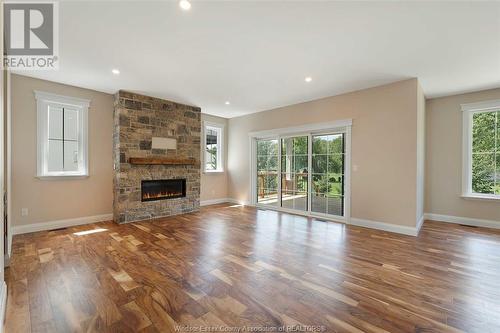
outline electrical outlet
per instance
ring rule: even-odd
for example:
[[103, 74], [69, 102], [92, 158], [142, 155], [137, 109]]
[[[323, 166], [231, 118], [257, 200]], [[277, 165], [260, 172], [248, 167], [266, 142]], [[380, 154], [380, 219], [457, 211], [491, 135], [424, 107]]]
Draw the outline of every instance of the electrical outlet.
[[28, 208], [22, 208], [21, 211], [21, 216], [28, 216], [29, 213]]

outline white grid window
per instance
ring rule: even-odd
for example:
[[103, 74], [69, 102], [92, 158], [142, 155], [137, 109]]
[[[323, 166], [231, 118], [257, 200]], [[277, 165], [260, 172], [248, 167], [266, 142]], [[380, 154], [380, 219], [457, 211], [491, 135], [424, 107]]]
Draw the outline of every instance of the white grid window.
[[464, 158], [463, 193], [464, 197], [472, 197], [490, 199], [500, 199], [500, 101], [491, 101], [473, 104], [462, 105], [464, 113], [463, 121], [464, 123], [464, 149], [463, 154]]
[[38, 159], [37, 174], [38, 178], [57, 177], [75, 177], [88, 176], [87, 129], [89, 101], [77, 98], [62, 96], [38, 91], [34, 91], [37, 102]]
[[206, 172], [224, 172], [223, 159], [223, 125], [208, 123], [204, 123], [204, 139], [203, 148], [204, 170]]

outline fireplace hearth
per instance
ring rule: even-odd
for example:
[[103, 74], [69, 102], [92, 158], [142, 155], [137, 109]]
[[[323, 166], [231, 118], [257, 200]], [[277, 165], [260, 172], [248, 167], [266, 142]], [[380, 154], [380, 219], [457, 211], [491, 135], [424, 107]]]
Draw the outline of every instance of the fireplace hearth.
[[161, 180], [141, 180], [141, 201], [152, 201], [170, 199], [186, 197], [186, 179], [163, 179]]

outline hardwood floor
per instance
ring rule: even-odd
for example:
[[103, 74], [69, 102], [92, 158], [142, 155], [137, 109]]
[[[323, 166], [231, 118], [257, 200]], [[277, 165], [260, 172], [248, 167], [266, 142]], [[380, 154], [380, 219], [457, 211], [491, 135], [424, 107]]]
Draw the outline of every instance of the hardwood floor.
[[[8, 299], [5, 332], [174, 332], [177, 327], [194, 333], [198, 327], [279, 327], [283, 325], [311, 325], [309, 332], [500, 332], [500, 231], [426, 221], [418, 238], [251, 208], [225, 205], [203, 207], [201, 212], [148, 222], [120, 225], [109, 222], [14, 237], [11, 265], [7, 271]], [[75, 233], [95, 229], [106, 229], [80, 236]]]

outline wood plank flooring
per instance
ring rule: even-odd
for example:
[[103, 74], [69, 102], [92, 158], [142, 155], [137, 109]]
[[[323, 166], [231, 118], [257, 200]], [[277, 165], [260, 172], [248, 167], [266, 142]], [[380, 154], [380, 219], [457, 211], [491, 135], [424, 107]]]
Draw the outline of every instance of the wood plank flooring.
[[[9, 332], [175, 332], [226, 331], [230, 328], [267, 328], [269, 333], [283, 326], [290, 331], [298, 324], [312, 332], [500, 332], [500, 231], [426, 221], [418, 238], [241, 206], [217, 205], [203, 208], [200, 212], [147, 222], [119, 225], [108, 222], [16, 236], [13, 241], [13, 256], [7, 274], [8, 300], [5, 330]], [[75, 233], [95, 229], [106, 229], [84, 235]]]

